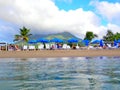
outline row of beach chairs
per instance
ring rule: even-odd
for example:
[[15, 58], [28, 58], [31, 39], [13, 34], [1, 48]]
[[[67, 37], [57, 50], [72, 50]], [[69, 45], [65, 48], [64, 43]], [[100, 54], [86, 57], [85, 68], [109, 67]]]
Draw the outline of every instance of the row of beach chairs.
[[[23, 50], [37, 50], [35, 49], [40, 50], [48, 49], [46, 50], [56, 49], [61, 49], [65, 50], [74, 49], [74, 48], [72, 48], [68, 45], [67, 44], [63, 44], [63, 46], [59, 48], [56, 47], [58, 46], [54, 45], [53, 49], [52, 46], [48, 45], [50, 44], [45, 44], [45, 48], [44, 49], [44, 45], [40, 44], [42, 45], [38, 45], [37, 49], [34, 45], [28, 45], [30, 46], [25, 45], [23, 46]], [[101, 47], [95, 47], [91, 46], [87, 47], [83, 47], [75, 46], [75, 50], [76, 49], [84, 50], [89, 49], [96, 50], [100, 49], [98, 50], [103, 49], [118, 49], [118, 47], [105, 47], [107, 48]]]
[[[44, 50], [44, 49], [50, 50], [50, 49], [71, 49], [71, 47], [68, 45], [67, 44], [63, 44], [62, 47], [60, 47], [58, 48], [57, 45], [53, 44], [50, 45], [50, 44], [45, 44], [45, 46], [44, 46], [44, 44], [41, 44], [37, 46], [37, 48], [36, 47], [35, 45], [25, 45], [23, 46], [23, 50], [36, 50], [37, 49], [37, 50]], [[45, 48], [44, 48], [45, 47]]]
[[62, 50], [66, 49], [64, 50], [75, 49], [83, 50], [86, 49], [91, 49], [95, 50], [100, 49], [115, 49], [120, 48], [120, 47], [116, 46], [112, 47], [112, 46], [108, 44], [106, 48], [106, 46], [104, 47], [105, 46], [101, 47], [97, 46], [95, 47], [90, 45], [87, 47], [79, 47], [78, 45], [70, 47], [70, 45], [65, 44], [61, 45], [57, 44], [41, 44], [37, 45], [32, 44], [28, 45], [25, 45], [21, 47], [15, 46], [17, 45], [8, 46], [8, 51], [21, 50], [45, 50], [43, 49], [50, 50], [54, 49], [52, 50], [57, 49], [64, 49]]

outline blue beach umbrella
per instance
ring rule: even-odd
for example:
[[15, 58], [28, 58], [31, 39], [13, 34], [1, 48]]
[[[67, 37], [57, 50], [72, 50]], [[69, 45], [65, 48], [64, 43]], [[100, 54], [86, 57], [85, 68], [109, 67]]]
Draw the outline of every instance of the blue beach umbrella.
[[101, 41], [100, 39], [100, 46], [103, 47], [103, 43], [104, 44], [102, 39]]
[[94, 44], [100, 43], [100, 40], [95, 40], [90, 43]]
[[118, 42], [116, 43], [120, 43], [120, 39], [116, 41]]
[[84, 46], [88, 46], [90, 41], [86, 39], [86, 40], [81, 41], [86, 45]]
[[30, 44], [34, 44], [38, 42], [35, 40], [29, 40], [28, 43]]
[[67, 41], [70, 43], [78, 43], [79, 40], [75, 38], [72, 38]]
[[114, 40], [114, 46], [117, 46], [117, 40]]
[[61, 43], [63, 42], [63, 40], [58, 38], [54, 38], [50, 40], [50, 42]]
[[36, 41], [38, 42], [45, 43], [49, 43], [49, 40], [44, 38], [40, 38]]

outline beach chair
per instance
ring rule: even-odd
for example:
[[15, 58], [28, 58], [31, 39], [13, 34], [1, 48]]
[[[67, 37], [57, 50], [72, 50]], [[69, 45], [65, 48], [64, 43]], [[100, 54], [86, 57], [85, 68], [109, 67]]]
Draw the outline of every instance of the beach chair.
[[49, 44], [45, 44], [46, 48], [46, 49], [50, 49], [50, 45]]
[[76, 49], [79, 49], [79, 46], [77, 44]]
[[29, 48], [29, 50], [35, 50], [35, 46], [34, 45], [30, 45]]
[[38, 50], [40, 50], [44, 49], [44, 45], [43, 44], [39, 44], [41, 45], [38, 45]]
[[63, 44], [62, 48], [65, 49], [67, 49], [67, 44]]
[[88, 49], [90, 49], [95, 50], [96, 48], [92, 46], [89, 46]]
[[24, 45], [23, 48], [23, 50], [28, 50], [28, 46], [26, 45]]
[[66, 49], [71, 49], [69, 45], [68, 44]]

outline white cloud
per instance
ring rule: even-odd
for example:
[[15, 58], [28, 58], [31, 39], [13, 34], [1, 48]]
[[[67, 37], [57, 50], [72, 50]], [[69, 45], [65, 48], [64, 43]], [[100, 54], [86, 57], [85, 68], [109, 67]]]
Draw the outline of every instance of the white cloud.
[[22, 26], [23, 25], [25, 25], [37, 31], [31, 31], [34, 32], [39, 33], [43, 32], [47, 33], [46, 32], [52, 33], [55, 32], [59, 32], [68, 31], [73, 33], [74, 34], [79, 34], [77, 35], [85, 34], [85, 32], [89, 30], [92, 31], [96, 31], [95, 29], [99, 24], [99, 20], [98, 18], [93, 12], [89, 11], [82, 11], [84, 10], [80, 8], [76, 10], [65, 11], [63, 10], [60, 11], [57, 6], [55, 6], [54, 2], [53, 2], [50, 0], [8, 0], [4, 1], [0, 1], [1, 7], [0, 5], [0, 10], [2, 13], [0, 14], [0, 18], [1, 18], [10, 22], [12, 22]]
[[98, 37], [102, 39], [104, 35], [105, 36], [107, 32], [107, 30], [111, 30], [114, 34], [115, 33], [119, 32], [120, 34], [120, 27], [118, 25], [110, 23], [108, 23], [107, 26], [102, 26], [101, 24], [100, 28], [99, 26], [97, 30], [99, 31], [98, 35], [100, 36]]
[[106, 1], [99, 2], [97, 1], [95, 2], [91, 2], [92, 5], [95, 5], [96, 8], [98, 13], [102, 15], [103, 17], [108, 19], [109, 22], [113, 22], [120, 25], [120, 20], [119, 22], [120, 18], [120, 3], [116, 2], [117, 3], [110, 3]]
[[[99, 35], [103, 30], [103, 33], [105, 28], [106, 30], [106, 28], [100, 25], [100, 19], [96, 14], [91, 11], [85, 11], [81, 8], [79, 8], [75, 10], [63, 11], [65, 10], [59, 10], [59, 9], [52, 0], [1, 0], [0, 3], [0, 10], [2, 13], [0, 14], [0, 18], [7, 21], [18, 25], [19, 27], [24, 25], [32, 30], [32, 33], [55, 33], [60, 32], [67, 31], [77, 36], [79, 36], [83, 38], [87, 30], [88, 31], [92, 31], [97, 34]], [[12, 29], [12, 32], [17, 32], [16, 29]], [[5, 34], [5, 32], [1, 31], [1, 32]], [[14, 33], [11, 33], [11, 35], [13, 34], [14, 36]]]
[[120, 27], [117, 25], [109, 23], [108, 26], [107, 24], [108, 29], [113, 31], [113, 33], [119, 32], [120, 34]]

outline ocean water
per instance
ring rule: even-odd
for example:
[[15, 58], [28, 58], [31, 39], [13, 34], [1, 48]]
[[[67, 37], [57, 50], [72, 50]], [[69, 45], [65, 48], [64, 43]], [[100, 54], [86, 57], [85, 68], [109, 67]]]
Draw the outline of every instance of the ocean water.
[[120, 57], [65, 57], [61, 58], [26, 58], [28, 59], [20, 58], [0, 58], [0, 90], [120, 90]]

